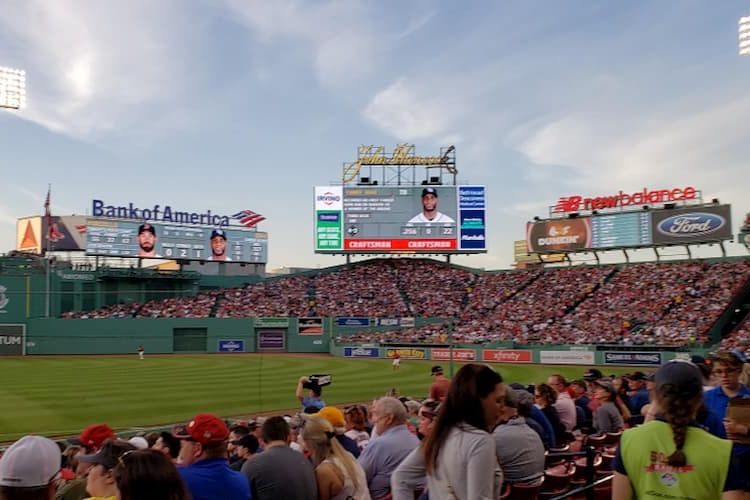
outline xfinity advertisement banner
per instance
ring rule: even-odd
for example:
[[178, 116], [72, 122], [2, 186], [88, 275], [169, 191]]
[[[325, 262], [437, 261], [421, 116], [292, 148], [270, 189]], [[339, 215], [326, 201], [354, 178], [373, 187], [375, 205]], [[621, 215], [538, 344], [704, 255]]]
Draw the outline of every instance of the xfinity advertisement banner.
[[662, 353], [658, 352], [634, 352], [604, 352], [604, 363], [614, 365], [635, 365], [658, 366], [662, 364]]

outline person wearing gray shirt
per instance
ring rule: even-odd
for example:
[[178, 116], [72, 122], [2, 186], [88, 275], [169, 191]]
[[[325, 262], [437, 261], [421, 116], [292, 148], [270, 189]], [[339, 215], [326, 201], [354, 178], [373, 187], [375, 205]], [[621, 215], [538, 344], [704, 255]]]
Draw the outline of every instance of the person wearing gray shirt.
[[313, 467], [310, 461], [305, 458], [303, 454], [294, 450], [289, 447], [290, 437], [290, 427], [282, 417], [272, 417], [265, 421], [262, 428], [264, 441], [266, 445], [264, 451], [247, 460], [240, 470], [248, 479], [253, 500], [307, 500], [317, 497], [317, 486]]
[[621, 431], [624, 426], [624, 422], [623, 418], [614, 402], [616, 397], [616, 391], [610, 378], [603, 378], [594, 382], [594, 397], [601, 403], [596, 409], [593, 414], [593, 427], [598, 434], [609, 433], [615, 433]]
[[541, 479], [544, 475], [545, 459], [545, 449], [539, 434], [526, 424], [525, 418], [519, 415], [519, 406], [524, 405], [533, 406], [533, 396], [526, 391], [516, 391], [508, 386], [505, 398], [505, 405], [500, 418], [501, 425], [495, 428], [493, 435], [495, 442], [496, 455], [506, 482], [511, 483], [526, 483]]

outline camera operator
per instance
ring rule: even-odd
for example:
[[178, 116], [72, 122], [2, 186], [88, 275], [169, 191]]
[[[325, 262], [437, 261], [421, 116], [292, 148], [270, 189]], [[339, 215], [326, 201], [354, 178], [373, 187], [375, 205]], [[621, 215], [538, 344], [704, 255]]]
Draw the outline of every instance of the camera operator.
[[[311, 377], [303, 376], [299, 378], [296, 390], [296, 396], [302, 406], [303, 411], [308, 411], [315, 413], [319, 411], [326, 405], [322, 397], [322, 387], [318, 384], [317, 380], [310, 380]], [[309, 395], [305, 397], [304, 392], [305, 388], [309, 390]]]

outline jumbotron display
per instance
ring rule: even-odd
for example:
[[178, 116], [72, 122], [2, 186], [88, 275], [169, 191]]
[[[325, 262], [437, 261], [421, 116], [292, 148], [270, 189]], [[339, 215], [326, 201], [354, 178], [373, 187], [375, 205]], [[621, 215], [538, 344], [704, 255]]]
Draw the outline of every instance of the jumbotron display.
[[619, 248], [633, 248], [666, 245], [679, 245], [715, 242], [732, 239], [731, 218], [731, 205], [706, 205], [674, 209], [662, 209], [634, 212], [612, 213], [582, 217], [554, 219], [527, 223], [527, 251], [535, 253], [547, 253], [570, 252]]
[[337, 186], [315, 186], [315, 253], [486, 253], [485, 234], [485, 186], [368, 186], [355, 187]]
[[231, 262], [246, 263], [267, 263], [267, 233], [231, 228], [224, 226], [215, 228], [195, 226], [107, 219], [87, 219], [86, 232], [86, 254], [91, 255], [106, 256]]

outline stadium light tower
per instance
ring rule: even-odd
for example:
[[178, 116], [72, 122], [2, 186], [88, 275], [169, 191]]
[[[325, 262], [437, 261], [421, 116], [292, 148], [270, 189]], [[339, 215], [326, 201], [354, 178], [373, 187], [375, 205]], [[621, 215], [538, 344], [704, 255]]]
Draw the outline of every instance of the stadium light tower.
[[0, 66], [0, 108], [19, 109], [24, 108], [26, 104], [26, 88], [25, 90], [26, 78], [25, 71], [17, 69], [9, 68]]
[[738, 24], [738, 38], [739, 46], [738, 44], [739, 55], [750, 56], [750, 16], [740, 17]]

